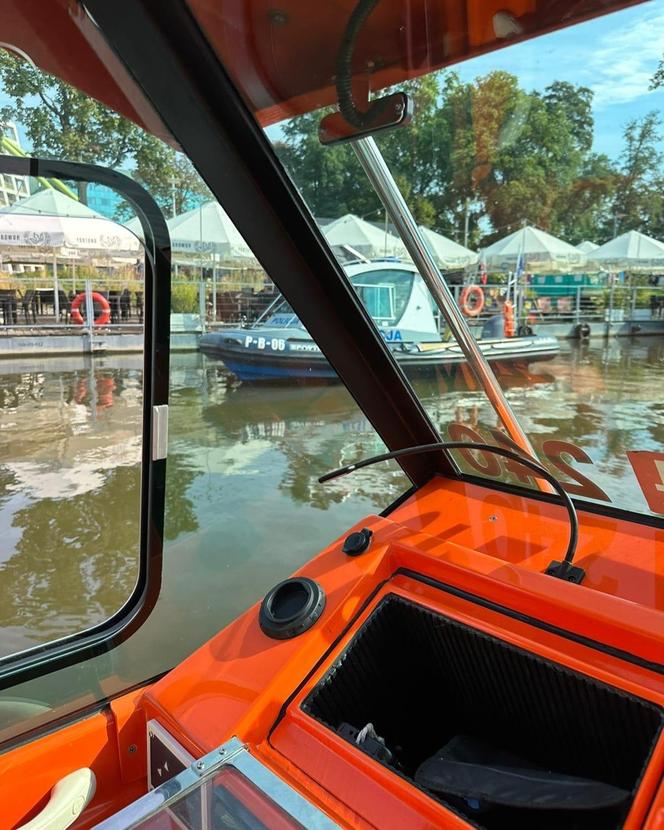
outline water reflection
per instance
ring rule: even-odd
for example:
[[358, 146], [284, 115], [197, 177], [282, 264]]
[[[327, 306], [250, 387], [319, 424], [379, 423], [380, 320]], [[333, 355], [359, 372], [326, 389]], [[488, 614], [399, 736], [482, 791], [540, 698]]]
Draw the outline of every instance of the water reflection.
[[[200, 642], [366, 513], [379, 511], [408, 485], [398, 468], [370, 468], [326, 486], [315, 481], [320, 474], [352, 459], [382, 451], [381, 442], [344, 389], [339, 386], [259, 389], [231, 384], [222, 364], [198, 354], [172, 355], [170, 435], [167, 496], [165, 581], [159, 626], [162, 638], [172, 636], [167, 619], [190, 619], [193, 643]], [[0, 653], [8, 653], [85, 627], [110, 615], [125, 601], [135, 583], [137, 562], [142, 358], [138, 355], [11, 361], [0, 363], [0, 596]], [[564, 347], [560, 357], [537, 371], [503, 378], [508, 397], [537, 445], [549, 438], [583, 445], [594, 463], [583, 470], [618, 504], [640, 510], [647, 508], [624, 455], [627, 449], [661, 449], [664, 437], [664, 404], [660, 393], [664, 372], [664, 340], [646, 339]], [[417, 384], [417, 392], [444, 434], [449, 423], [465, 423], [481, 430], [497, 423], [483, 395], [450, 378]]]
[[317, 478], [328, 470], [356, 458], [382, 451], [383, 446], [368, 421], [353, 403], [344, 389], [338, 386], [293, 388], [275, 387], [266, 392], [251, 386], [240, 386], [227, 390], [218, 404], [209, 405], [204, 412], [205, 421], [213, 427], [215, 436], [221, 434], [234, 446], [240, 446], [259, 456], [269, 448], [278, 450], [285, 465], [277, 486], [292, 503], [304, 503], [323, 510], [352, 497], [366, 498], [377, 509], [382, 509], [390, 498], [397, 495], [404, 478], [395, 470], [368, 470], [357, 474], [355, 480], [343, 479], [334, 487], [317, 484]]

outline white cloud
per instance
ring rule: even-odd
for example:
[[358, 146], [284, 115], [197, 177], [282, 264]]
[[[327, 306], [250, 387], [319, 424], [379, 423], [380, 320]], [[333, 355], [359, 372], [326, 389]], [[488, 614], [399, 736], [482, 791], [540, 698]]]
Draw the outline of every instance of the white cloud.
[[[588, 43], [586, 72], [590, 79], [589, 85], [595, 93], [595, 105], [600, 108], [629, 102], [646, 95], [651, 94], [648, 89], [651, 78], [664, 51], [664, 11], [662, 3], [658, 3], [645, 14], [621, 29], [613, 29], [602, 36], [596, 44]], [[619, 13], [614, 19], [617, 24], [620, 20]]]
[[511, 46], [468, 61], [454, 68], [467, 80], [495, 69], [503, 69], [517, 75], [524, 88], [542, 90], [554, 80], [564, 80], [590, 87], [595, 93], [595, 108], [604, 108], [627, 103], [651, 94], [648, 88], [652, 76], [664, 51], [664, 0], [657, 0], [642, 6], [635, 7]]

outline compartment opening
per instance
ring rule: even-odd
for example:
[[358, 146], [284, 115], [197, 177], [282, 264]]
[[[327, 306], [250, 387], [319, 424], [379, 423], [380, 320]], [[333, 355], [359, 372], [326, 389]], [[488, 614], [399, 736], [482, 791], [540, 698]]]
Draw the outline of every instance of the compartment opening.
[[[522, 828], [603, 830], [621, 827], [663, 723], [663, 713], [659, 708], [391, 594], [381, 602], [341, 656], [303, 703], [303, 710], [355, 745], [362, 729], [361, 749], [464, 817], [474, 826], [490, 830]], [[532, 794], [539, 807], [523, 803], [523, 782], [517, 786], [521, 761], [536, 780]], [[443, 792], [431, 790], [431, 769], [443, 776]], [[564, 803], [569, 791], [585, 792], [585, 799]], [[443, 752], [443, 766], [421, 766]], [[495, 798], [496, 792], [509, 792], [511, 787], [517, 798]], [[481, 790], [477, 798], [470, 794], [467, 781]], [[470, 768], [456, 763], [470, 758]]]

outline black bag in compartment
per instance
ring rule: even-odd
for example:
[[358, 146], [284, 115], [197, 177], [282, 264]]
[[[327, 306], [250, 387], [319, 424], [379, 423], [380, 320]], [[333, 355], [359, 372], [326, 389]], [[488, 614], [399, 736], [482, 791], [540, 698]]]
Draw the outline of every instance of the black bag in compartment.
[[413, 775], [416, 783], [443, 796], [453, 796], [464, 800], [470, 809], [481, 811], [495, 805], [517, 808], [549, 810], [598, 810], [618, 806], [627, 800], [629, 793], [624, 789], [593, 780], [549, 771], [478, 738], [460, 735], [453, 738], [436, 754], [422, 763]]

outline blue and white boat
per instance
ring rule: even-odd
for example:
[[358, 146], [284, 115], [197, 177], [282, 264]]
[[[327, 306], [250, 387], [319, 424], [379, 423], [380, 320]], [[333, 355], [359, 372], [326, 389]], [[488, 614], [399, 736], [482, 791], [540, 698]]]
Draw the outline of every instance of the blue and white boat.
[[[422, 278], [413, 266], [405, 263], [380, 261], [346, 265], [346, 271], [352, 284], [398, 362], [408, 375], [434, 375], [440, 372], [448, 373], [466, 359], [457, 342], [442, 340], [429, 293]], [[278, 298], [254, 326], [246, 328], [223, 329], [204, 334], [200, 342], [201, 350], [220, 359], [242, 381], [334, 381], [337, 375], [284, 298]], [[497, 315], [476, 328], [481, 350], [489, 361], [507, 364], [523, 364], [551, 359], [558, 354], [559, 346], [556, 337], [534, 335], [518, 337], [495, 336], [503, 331], [502, 316]]]

